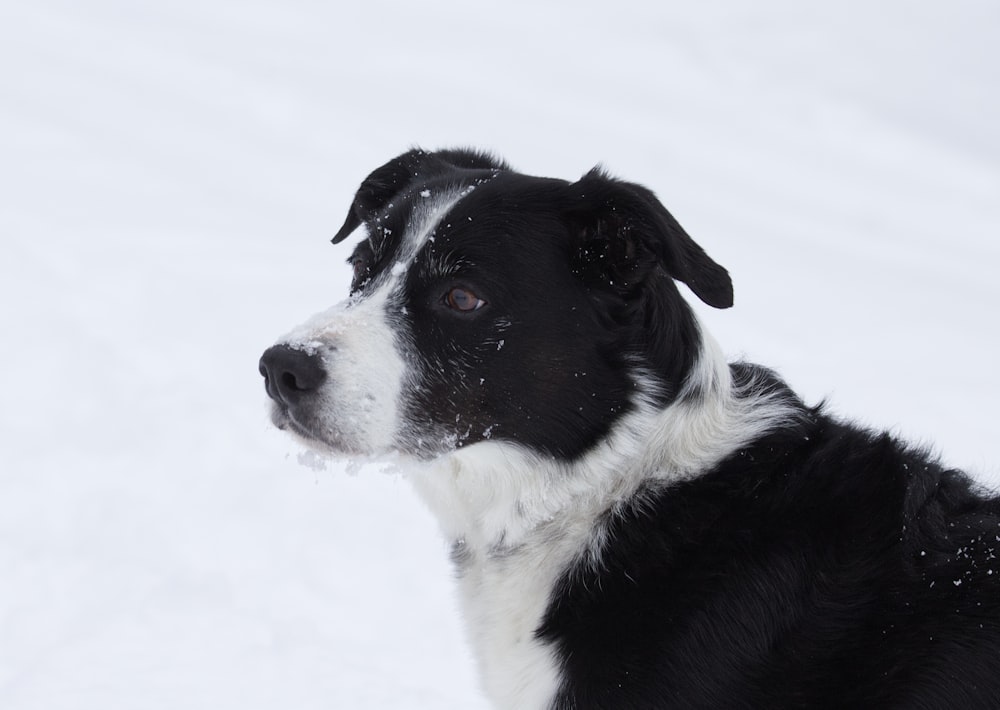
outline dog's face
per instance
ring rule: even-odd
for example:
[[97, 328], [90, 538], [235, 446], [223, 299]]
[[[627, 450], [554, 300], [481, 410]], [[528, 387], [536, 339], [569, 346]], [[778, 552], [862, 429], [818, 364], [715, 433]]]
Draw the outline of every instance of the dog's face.
[[602, 437], [634, 403], [641, 378], [645, 397], [671, 398], [690, 366], [697, 334], [691, 313], [673, 285], [673, 278], [685, 281], [704, 301], [722, 308], [732, 304], [727, 272], [708, 258], [646, 189], [592, 172], [576, 183], [520, 175], [490, 157], [462, 150], [430, 153], [414, 150], [377, 169], [362, 184], [336, 243], [363, 224], [368, 232], [350, 258], [355, 275], [347, 301], [305, 323], [264, 354], [260, 367], [273, 403], [272, 421], [320, 448], [363, 455], [396, 452], [427, 458], [484, 440], [510, 441], [550, 457], [573, 459]]

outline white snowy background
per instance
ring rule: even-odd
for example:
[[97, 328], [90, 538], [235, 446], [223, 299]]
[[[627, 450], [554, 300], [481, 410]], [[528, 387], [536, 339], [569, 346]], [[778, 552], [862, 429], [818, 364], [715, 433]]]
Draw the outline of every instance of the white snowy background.
[[1000, 5], [993, 0], [808, 3], [795, 0], [672, 2], [511, 0], [335, 3], [310, 0], [10, 0], [0, 10], [0, 709], [141, 709], [484, 708], [459, 622], [446, 553], [433, 522], [402, 479], [371, 471], [349, 477], [339, 463], [318, 471], [298, 464], [299, 449], [268, 424], [257, 357], [279, 334], [346, 295], [348, 248], [328, 244], [364, 174], [406, 148], [472, 145], [495, 150], [525, 172], [575, 179], [596, 163], [654, 189], [689, 231], [735, 277], [736, 308], [721, 313], [698, 308], [728, 353], [774, 365], [812, 403], [828, 396], [833, 411], [935, 446], [944, 460], [1000, 484], [996, 410], [1000, 241]]

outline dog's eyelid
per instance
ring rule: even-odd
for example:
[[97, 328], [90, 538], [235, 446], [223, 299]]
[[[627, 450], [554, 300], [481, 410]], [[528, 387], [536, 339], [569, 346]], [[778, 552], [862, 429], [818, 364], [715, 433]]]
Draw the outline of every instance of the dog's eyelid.
[[480, 310], [483, 306], [489, 305], [487, 301], [479, 297], [475, 292], [468, 288], [460, 286], [455, 286], [448, 290], [445, 294], [442, 300], [445, 306], [452, 310], [463, 313], [471, 313]]

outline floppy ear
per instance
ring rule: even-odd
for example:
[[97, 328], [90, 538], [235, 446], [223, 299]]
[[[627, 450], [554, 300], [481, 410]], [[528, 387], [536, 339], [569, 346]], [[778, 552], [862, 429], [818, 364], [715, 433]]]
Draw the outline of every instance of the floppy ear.
[[733, 305], [733, 288], [728, 272], [710, 258], [690, 237], [650, 190], [639, 185], [613, 179], [596, 168], [568, 187], [571, 191], [571, 205], [563, 217], [579, 241], [574, 270], [589, 282], [598, 282], [624, 295], [633, 292], [659, 267], [673, 278], [686, 284], [702, 301], [716, 308], [727, 308]]
[[336, 244], [342, 241], [365, 221], [373, 217], [377, 211], [383, 207], [418, 174], [420, 166], [429, 154], [419, 149], [413, 149], [396, 157], [375, 170], [366, 177], [357, 191], [350, 209], [343, 225], [331, 241]]
[[357, 191], [354, 200], [343, 225], [331, 241], [335, 244], [339, 243], [364, 222], [374, 217], [378, 211], [386, 206], [392, 198], [407, 188], [410, 183], [422, 178], [427, 178], [451, 168], [478, 170], [497, 170], [508, 169], [504, 162], [485, 153], [463, 149], [450, 149], [432, 153], [416, 148], [396, 157], [375, 170], [366, 177]]

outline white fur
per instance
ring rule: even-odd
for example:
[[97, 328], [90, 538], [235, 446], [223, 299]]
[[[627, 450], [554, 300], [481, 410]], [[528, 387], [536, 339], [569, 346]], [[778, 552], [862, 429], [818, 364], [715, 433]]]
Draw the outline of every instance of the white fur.
[[[648, 400], [640, 400], [607, 439], [578, 461], [567, 463], [542, 457], [511, 443], [483, 442], [453, 452], [432, 465], [417, 467], [411, 476], [416, 488], [439, 520], [446, 536], [461, 548], [460, 585], [461, 600], [486, 691], [498, 708], [547, 708], [559, 684], [559, 671], [551, 651], [534, 638], [558, 579], [575, 560], [599, 565], [606, 516], [649, 484], [667, 485], [699, 475], [774, 427], [797, 416], [795, 409], [768, 395], [735, 392], [728, 366], [713, 339], [703, 334], [700, 357], [685, 388], [702, 393], [688, 398], [683, 390], [674, 405], [659, 410]], [[651, 379], [640, 376], [639, 392], [650, 392]]]
[[408, 226], [398, 255], [396, 272], [407, 269], [416, 255], [431, 237], [440, 222], [454, 207], [460, 200], [475, 190], [475, 184], [462, 187], [444, 190], [437, 194], [426, 191], [426, 195], [421, 192], [422, 201], [416, 204], [410, 216]]
[[348, 301], [312, 318], [283, 339], [289, 346], [320, 356], [329, 379], [320, 389], [320, 406], [316, 407], [317, 422], [308, 433], [335, 449], [363, 453], [383, 453], [391, 449], [399, 429], [399, 400], [406, 378], [407, 366], [395, 343], [395, 335], [387, 319], [386, 306], [392, 287], [392, 283], [383, 285], [367, 299]]

